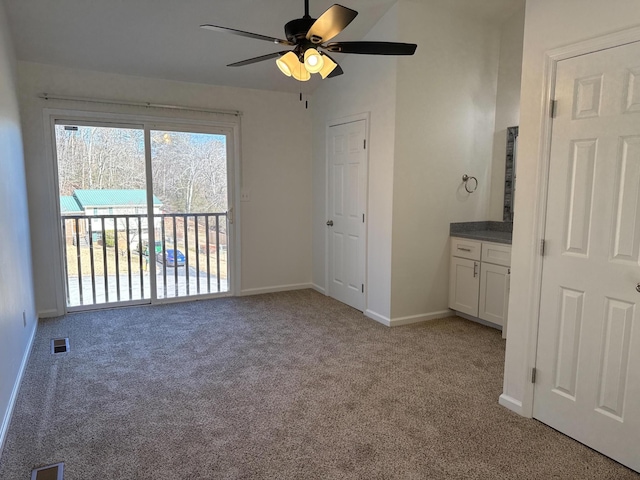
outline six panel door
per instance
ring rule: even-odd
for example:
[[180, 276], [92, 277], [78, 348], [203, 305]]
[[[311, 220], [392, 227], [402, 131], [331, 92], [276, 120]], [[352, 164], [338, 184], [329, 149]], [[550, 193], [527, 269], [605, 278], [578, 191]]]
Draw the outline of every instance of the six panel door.
[[636, 43], [559, 62], [556, 83], [557, 115], [553, 125], [546, 224], [546, 247], [543, 270], [533, 417], [640, 472], [640, 291], [635, 290], [640, 280], [640, 44]]

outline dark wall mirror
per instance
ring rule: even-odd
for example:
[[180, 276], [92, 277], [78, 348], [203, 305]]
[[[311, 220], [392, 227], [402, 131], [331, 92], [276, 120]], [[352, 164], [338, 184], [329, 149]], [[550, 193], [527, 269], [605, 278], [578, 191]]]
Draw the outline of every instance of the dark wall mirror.
[[517, 155], [518, 126], [507, 127], [506, 163], [505, 168], [504, 208], [503, 211], [503, 221], [513, 222], [514, 206], [516, 183], [516, 177], [515, 173], [516, 169]]

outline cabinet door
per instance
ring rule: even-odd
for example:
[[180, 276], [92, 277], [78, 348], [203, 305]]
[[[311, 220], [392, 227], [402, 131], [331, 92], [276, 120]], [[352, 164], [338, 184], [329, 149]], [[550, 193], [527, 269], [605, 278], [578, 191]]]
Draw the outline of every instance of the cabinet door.
[[453, 310], [473, 316], [478, 316], [478, 306], [480, 275], [479, 277], [480, 262], [463, 258], [451, 257], [449, 295], [449, 307]]
[[479, 318], [501, 326], [505, 325], [508, 308], [508, 302], [510, 271], [508, 267], [497, 265], [482, 263], [481, 268], [479, 311]]

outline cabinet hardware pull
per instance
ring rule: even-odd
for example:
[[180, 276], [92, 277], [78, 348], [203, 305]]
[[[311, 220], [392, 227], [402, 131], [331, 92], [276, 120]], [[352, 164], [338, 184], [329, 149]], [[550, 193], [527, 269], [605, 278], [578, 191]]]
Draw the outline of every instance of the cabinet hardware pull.
[[459, 247], [457, 247], [458, 249], [459, 250], [467, 252], [471, 252], [471, 249]]
[[473, 274], [474, 278], [477, 277], [478, 273], [477, 272], [478, 263], [476, 262], [474, 262], [474, 272]]

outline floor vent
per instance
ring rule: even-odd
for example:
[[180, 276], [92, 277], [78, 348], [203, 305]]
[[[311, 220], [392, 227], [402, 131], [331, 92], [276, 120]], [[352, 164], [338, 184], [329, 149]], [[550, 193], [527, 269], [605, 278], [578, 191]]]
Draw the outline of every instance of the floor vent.
[[64, 463], [57, 463], [59, 464], [51, 465], [32, 470], [31, 480], [63, 480], [64, 472]]
[[51, 339], [51, 354], [65, 353], [69, 351], [69, 338], [63, 338], [59, 339]]

